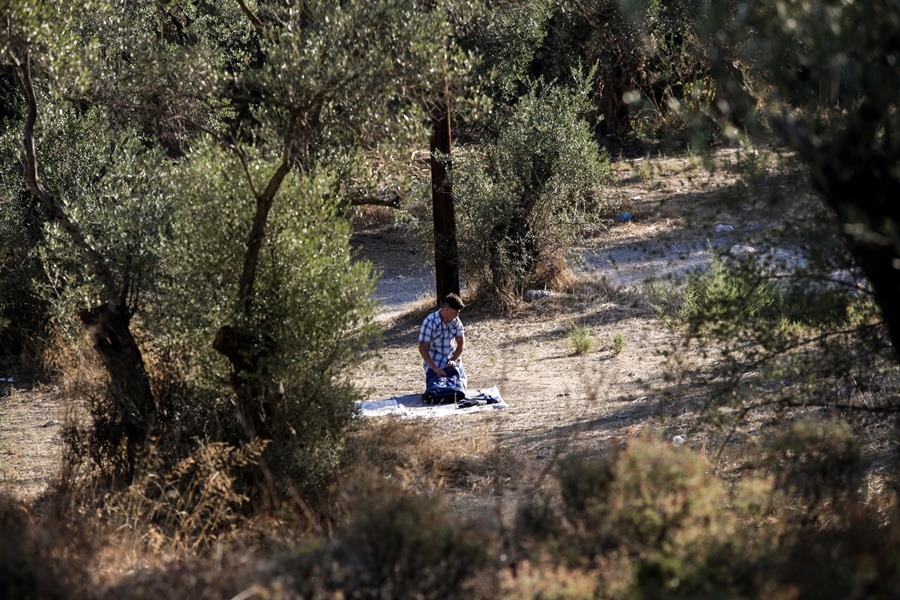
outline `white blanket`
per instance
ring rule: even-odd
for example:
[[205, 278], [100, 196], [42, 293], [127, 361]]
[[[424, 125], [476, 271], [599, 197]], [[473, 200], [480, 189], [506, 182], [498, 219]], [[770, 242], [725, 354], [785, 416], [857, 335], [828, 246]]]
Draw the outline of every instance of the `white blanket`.
[[504, 409], [509, 406], [501, 397], [498, 388], [495, 386], [490, 388], [469, 390], [466, 394], [468, 398], [474, 398], [482, 394], [498, 399], [498, 402], [491, 404], [481, 404], [465, 408], [458, 408], [455, 403], [440, 405], [426, 405], [422, 403], [421, 394], [411, 394], [400, 396], [394, 396], [388, 399], [356, 402], [360, 415], [366, 417], [374, 417], [390, 415], [395, 415], [404, 418], [428, 418], [441, 417], [466, 413]]

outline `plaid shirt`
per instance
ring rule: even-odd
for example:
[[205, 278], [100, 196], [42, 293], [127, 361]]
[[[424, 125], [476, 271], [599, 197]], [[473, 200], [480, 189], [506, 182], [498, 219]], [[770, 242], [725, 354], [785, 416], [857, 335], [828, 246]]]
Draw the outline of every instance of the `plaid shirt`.
[[[447, 323], [443, 322], [440, 316], [440, 311], [436, 311], [424, 319], [419, 336], [419, 343], [428, 343], [428, 353], [436, 365], [443, 369], [455, 350], [455, 337], [464, 337], [464, 326], [458, 317]], [[426, 371], [430, 368], [422, 361]]]

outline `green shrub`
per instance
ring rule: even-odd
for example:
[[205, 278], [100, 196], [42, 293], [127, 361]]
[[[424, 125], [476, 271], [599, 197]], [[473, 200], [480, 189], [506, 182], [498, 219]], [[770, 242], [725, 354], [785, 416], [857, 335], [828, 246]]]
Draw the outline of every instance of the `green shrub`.
[[617, 356], [624, 348], [626, 341], [625, 335], [620, 332], [616, 332], [612, 338], [611, 346], [613, 354]]
[[[454, 158], [453, 182], [457, 209], [460, 253], [463, 269], [470, 284], [485, 284], [482, 291], [501, 301], [519, 298], [527, 285], [541, 287], [552, 286], [553, 269], [547, 267], [558, 262], [564, 250], [569, 247], [581, 223], [595, 215], [607, 204], [595, 195], [601, 183], [609, 176], [609, 164], [605, 153], [599, 151], [586, 123], [579, 116], [586, 108], [587, 87], [583, 80], [580, 87], [572, 89], [556, 85], [536, 83], [518, 101], [511, 116], [501, 123], [497, 137], [476, 150]], [[536, 281], [537, 274], [543, 274], [544, 281]]]
[[[863, 284], [848, 284], [829, 275], [840, 263], [832, 248], [827, 256], [812, 254], [803, 268], [787, 271], [784, 265], [770, 264], [758, 259], [716, 259], [707, 270], [688, 279], [679, 298], [673, 296], [665, 309], [676, 315], [672, 323], [683, 326], [686, 339], [699, 343], [704, 352], [714, 351], [717, 357], [710, 370], [691, 374], [697, 382], [712, 388], [706, 395], [708, 403], [740, 407], [737, 417], [778, 408], [809, 405], [847, 409], [859, 414], [871, 410], [894, 409], [900, 375], [879, 310]], [[679, 350], [672, 348], [673, 369], [685, 373], [677, 361]]]
[[567, 330], [567, 336], [575, 354], [580, 355], [588, 353], [595, 347], [595, 343], [591, 336], [591, 331], [588, 326], [572, 323]]
[[560, 467], [560, 482], [562, 497], [568, 518], [582, 531], [589, 549], [599, 551], [624, 544], [638, 552], [661, 548], [686, 550], [698, 543], [705, 544], [728, 532], [730, 525], [720, 509], [726, 503], [727, 493], [721, 482], [709, 473], [709, 465], [693, 451], [650, 440], [635, 440], [624, 450], [614, 452], [605, 460], [591, 461], [581, 457], [568, 458]]
[[11, 134], [17, 130], [13, 128], [0, 137], [0, 238], [0, 337], [0, 356], [17, 356], [21, 373], [10, 373], [20, 379], [34, 376], [40, 369], [40, 356], [47, 339], [49, 312], [47, 300], [42, 296], [38, 282], [44, 277], [43, 268], [36, 252], [43, 238], [44, 218], [37, 203], [24, 185], [15, 138]]
[[[680, 318], [695, 331], [708, 333], [721, 338], [743, 331], [755, 331], [762, 334], [790, 333], [791, 327], [798, 326], [807, 330], [814, 330], [847, 325], [854, 300], [845, 290], [814, 285], [800, 273], [793, 281], [786, 278], [779, 279], [766, 274], [761, 265], [751, 261], [732, 261], [716, 258], [708, 268], [689, 279], [681, 301]], [[765, 343], [767, 338], [760, 334], [759, 341]]]
[[[847, 429], [841, 425], [813, 421], [797, 423], [772, 446], [781, 457], [774, 477], [744, 476], [729, 493], [724, 481], [710, 473], [711, 464], [692, 450], [649, 439], [630, 440], [625, 449], [617, 449], [603, 459], [593, 459], [577, 454], [560, 463], [559, 480], [563, 514], [558, 516], [548, 503], [526, 503], [519, 516], [520, 547], [538, 560], [553, 556], [569, 567], [596, 568], [601, 597], [670, 598], [725, 597], [890, 597], [897, 591], [896, 569], [900, 567], [895, 510], [884, 524], [879, 501], [868, 506], [854, 500], [853, 491], [858, 482], [858, 457]], [[809, 526], [808, 499], [828, 497], [841, 500], [842, 513]], [[791, 496], [808, 498], [802, 510], [790, 502]], [[780, 454], [783, 447], [795, 448], [793, 452]], [[540, 572], [553, 573], [546, 565]]]
[[[247, 224], [252, 220], [253, 198], [240, 176], [241, 167], [234, 157], [208, 144], [198, 144], [178, 175], [184, 198], [173, 226], [173, 239], [163, 265], [168, 278], [160, 293], [163, 300], [153, 307], [152, 322], [161, 351], [172, 359], [172, 369], [185, 375], [193, 398], [204, 402], [203, 406], [178, 405], [177, 412], [193, 414], [209, 439], [241, 443], [235, 410], [221, 427], [202, 415], [221, 415], [235, 393], [228, 383], [229, 366], [211, 344], [223, 324], [242, 323], [262, 340], [259, 383], [270, 390], [259, 410], [273, 442], [264, 453], [278, 486], [306, 495], [308, 501], [329, 488], [341, 460], [345, 434], [354, 417], [355, 384], [346, 376], [348, 366], [360, 364], [377, 333], [371, 321], [373, 277], [369, 263], [355, 260], [349, 245], [349, 226], [332, 194], [335, 174], [324, 168], [306, 175], [290, 175], [285, 181], [269, 218], [254, 293], [254, 320], [247, 324], [237, 297]], [[251, 167], [260, 171], [275, 168], [260, 158]]]
[[630, 441], [626, 449], [613, 451], [606, 459], [593, 460], [580, 456], [570, 457], [561, 464], [559, 479], [565, 517], [571, 528], [569, 536], [560, 537], [556, 543], [562, 554], [576, 564], [586, 556], [632, 577], [630, 582], [608, 582], [606, 588], [614, 584], [628, 590], [636, 597], [703, 597], [747, 585], [745, 578], [759, 557], [748, 543], [749, 536], [728, 506], [730, 497], [724, 483], [709, 472], [710, 465], [694, 451], [659, 441], [639, 439]]

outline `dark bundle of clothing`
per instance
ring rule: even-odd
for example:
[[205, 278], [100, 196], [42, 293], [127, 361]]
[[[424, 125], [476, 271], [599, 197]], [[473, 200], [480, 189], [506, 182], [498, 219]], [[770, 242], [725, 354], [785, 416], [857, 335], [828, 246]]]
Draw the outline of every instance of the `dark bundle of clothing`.
[[465, 388], [461, 379], [459, 370], [454, 367], [444, 367], [445, 376], [437, 378], [429, 384], [422, 398], [423, 403], [428, 404], [445, 404], [454, 403], [465, 398]]

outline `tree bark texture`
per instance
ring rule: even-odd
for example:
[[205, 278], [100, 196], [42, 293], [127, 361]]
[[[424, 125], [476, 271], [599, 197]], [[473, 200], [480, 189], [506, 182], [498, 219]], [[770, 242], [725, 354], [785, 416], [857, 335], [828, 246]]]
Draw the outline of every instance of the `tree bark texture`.
[[[256, 438], [271, 439], [265, 418], [271, 413], [272, 394], [268, 375], [263, 368], [265, 360], [275, 349], [274, 340], [264, 332], [251, 331], [246, 324], [253, 322], [255, 281], [257, 277], [260, 254], [265, 237], [268, 220], [275, 198], [298, 158], [300, 141], [297, 139], [301, 116], [299, 109], [293, 108], [290, 113], [284, 140], [281, 162], [262, 192], [256, 196], [256, 209], [247, 240], [237, 298], [241, 324], [224, 325], [218, 331], [213, 342], [214, 349], [227, 358], [231, 366], [230, 384], [235, 393], [238, 406], [238, 419], [247, 438], [251, 440]], [[319, 109], [312, 111], [312, 122], [314, 127], [318, 122]]]
[[828, 203], [838, 215], [850, 250], [871, 286], [885, 321], [896, 358], [900, 363], [900, 239], [896, 229], [900, 224], [900, 183], [890, 171], [897, 167], [878, 157], [870, 157], [865, 164], [857, 166], [851, 177], [837, 181], [824, 180], [824, 184], [816, 183]]
[[142, 354], [130, 330], [130, 313], [128, 307], [115, 303], [107, 302], [92, 308], [81, 311], [79, 315], [90, 335], [94, 347], [110, 378], [110, 390], [117, 408], [119, 422], [126, 437], [139, 446], [155, 426], [157, 415], [156, 406]]
[[435, 254], [435, 271], [437, 303], [440, 304], [448, 293], [460, 294], [460, 284], [458, 252], [455, 215], [451, 185], [448, 175], [449, 162], [451, 153], [451, 132], [448, 93], [444, 91], [433, 98], [430, 108], [432, 132], [430, 141], [433, 215]]
[[265, 419], [271, 415], [271, 400], [270, 385], [261, 365], [274, 346], [273, 341], [235, 327], [226, 325], [219, 329], [213, 343], [214, 349], [227, 358], [231, 364], [232, 371], [229, 383], [237, 396], [238, 412], [238, 420], [248, 440], [257, 438], [272, 439]]

